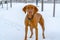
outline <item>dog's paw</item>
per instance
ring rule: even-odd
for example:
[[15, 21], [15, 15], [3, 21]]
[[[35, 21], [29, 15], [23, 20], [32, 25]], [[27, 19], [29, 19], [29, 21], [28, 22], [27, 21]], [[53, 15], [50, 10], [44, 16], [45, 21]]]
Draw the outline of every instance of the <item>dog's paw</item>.
[[28, 37], [31, 38], [32, 38], [32, 36]]
[[42, 38], [45, 39], [45, 37]]
[[32, 36], [31, 34], [29, 38], [32, 38]]
[[27, 40], [27, 38], [23, 39], [26, 40]]

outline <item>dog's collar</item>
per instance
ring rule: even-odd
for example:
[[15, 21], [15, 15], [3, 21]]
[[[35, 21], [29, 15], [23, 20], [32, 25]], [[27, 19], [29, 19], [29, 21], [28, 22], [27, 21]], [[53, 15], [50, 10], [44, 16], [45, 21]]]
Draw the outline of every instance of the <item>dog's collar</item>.
[[30, 21], [34, 18], [34, 14], [33, 13], [32, 18], [30, 18], [28, 17], [29, 22]]

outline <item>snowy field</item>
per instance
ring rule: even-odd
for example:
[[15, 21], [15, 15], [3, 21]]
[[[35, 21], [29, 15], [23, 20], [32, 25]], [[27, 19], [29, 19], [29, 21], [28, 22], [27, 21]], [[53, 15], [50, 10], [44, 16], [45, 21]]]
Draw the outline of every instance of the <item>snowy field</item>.
[[[22, 8], [27, 4], [21, 3], [13, 3], [13, 7], [11, 9], [9, 4], [8, 6], [8, 11], [6, 8], [6, 4], [4, 4], [4, 8], [1, 8], [1, 4], [0, 7], [0, 40], [24, 40], [25, 31], [24, 27], [25, 29], [24, 22], [25, 17], [26, 13], [25, 15], [24, 12], [23, 13]], [[42, 13], [41, 8], [41, 4], [38, 5], [39, 7], [38, 6], [39, 10], [38, 12], [41, 13], [45, 21], [45, 33], [46, 39], [43, 39], [46, 40], [60, 40], [60, 9], [59, 11], [60, 7], [60, 4], [56, 4], [56, 14], [54, 18], [53, 15], [53, 4], [49, 4], [45, 3], [44, 6], [44, 10]], [[38, 39], [41, 40], [43, 40], [42, 38], [42, 30], [39, 24], [38, 25], [38, 30], [39, 28], [38, 33], [39, 31], [38, 36], [39, 34], [38, 38], [39, 37]], [[35, 40], [35, 33], [34, 34], [32, 38], [31, 39], [29, 38], [30, 34], [30, 29], [28, 32], [28, 40]], [[30, 3], [33, 4], [35, 5], [35, 3]], [[35, 30], [33, 31], [35, 32]]]

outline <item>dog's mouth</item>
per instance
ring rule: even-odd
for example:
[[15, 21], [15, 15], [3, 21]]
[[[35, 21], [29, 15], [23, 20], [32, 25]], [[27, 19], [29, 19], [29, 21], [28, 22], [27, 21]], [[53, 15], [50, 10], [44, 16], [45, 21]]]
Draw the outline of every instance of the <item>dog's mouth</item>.
[[29, 13], [32, 14], [32, 10], [30, 10]]

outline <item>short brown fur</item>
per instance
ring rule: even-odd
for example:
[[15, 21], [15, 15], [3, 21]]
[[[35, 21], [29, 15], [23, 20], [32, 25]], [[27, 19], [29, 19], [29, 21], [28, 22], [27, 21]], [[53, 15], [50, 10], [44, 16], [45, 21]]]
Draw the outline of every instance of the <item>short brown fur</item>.
[[[41, 14], [36, 12], [38, 11], [38, 8], [36, 6], [29, 4], [31, 5], [26, 5], [23, 9], [23, 10], [26, 14], [27, 11], [27, 14], [25, 20], [25, 39], [23, 40], [27, 40], [27, 38], [28, 26], [30, 26], [30, 29], [31, 33], [30, 38], [32, 38], [33, 32], [33, 27], [35, 29], [36, 39], [37, 40], [38, 40], [38, 27], [37, 29], [38, 22], [40, 24], [43, 32], [42, 33], [43, 38], [45, 38], [44, 33], [45, 30], [44, 25], [44, 20]], [[33, 17], [32, 19], [32, 15], [34, 15]], [[27, 19], [30, 18], [32, 20]], [[32, 10], [32, 11], [31, 12], [31, 10]], [[31, 13], [32, 13], [32, 14], [31, 15]]]

